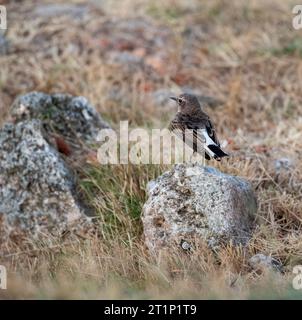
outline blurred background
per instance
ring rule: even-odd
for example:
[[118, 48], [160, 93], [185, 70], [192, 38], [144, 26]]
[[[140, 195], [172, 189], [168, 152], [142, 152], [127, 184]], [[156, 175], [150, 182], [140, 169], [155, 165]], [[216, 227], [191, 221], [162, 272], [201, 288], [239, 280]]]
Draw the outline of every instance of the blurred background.
[[120, 1], [108, 0], [96, 1], [0, 1], [7, 6], [8, 30], [0, 35], [0, 109], [3, 118], [14, 98], [19, 94], [34, 90], [49, 92], [66, 92], [87, 97], [110, 122], [115, 123], [122, 119], [129, 119], [139, 125], [158, 120], [159, 116], [167, 118], [170, 105], [167, 98], [170, 92], [192, 91], [197, 94], [213, 97], [212, 105], [220, 107], [219, 115], [228, 128], [236, 129], [240, 125], [251, 131], [264, 129], [281, 119], [299, 114], [299, 106], [301, 102], [301, 65], [302, 46], [301, 31], [292, 28], [294, 2], [281, 0], [249, 1], [236, 0], [231, 3], [221, 0], [203, 1], [199, 0], [183, 1], [178, 0], [156, 1], [130, 0]]
[[[60, 92], [85, 96], [115, 129], [121, 120], [129, 120], [132, 127], [164, 128], [176, 112], [176, 106], [168, 100], [170, 93], [191, 92], [208, 102], [207, 110], [217, 127], [218, 135], [228, 143], [226, 149], [234, 156], [230, 161], [215, 165], [225, 172], [243, 176], [252, 183], [258, 195], [260, 225], [248, 249], [252, 252], [260, 251], [278, 258], [283, 264], [288, 265], [287, 275], [291, 274], [291, 266], [301, 262], [302, 250], [301, 226], [302, 218], [302, 161], [302, 29], [296, 31], [292, 26], [294, 1], [280, 0], [249, 1], [199, 0], [183, 1], [179, 0], [153, 1], [136, 0], [64, 1], [0, 1], [6, 7], [8, 16], [8, 30], [0, 32], [0, 123], [7, 121], [10, 106], [17, 95], [35, 90], [49, 93]], [[124, 186], [122, 192], [96, 174], [92, 185], [101, 184], [108, 196], [107, 207], [98, 207], [103, 213], [110, 207], [118, 222], [116, 234], [126, 242], [131, 238], [131, 251], [124, 251], [112, 240], [100, 248], [90, 248], [88, 256], [83, 249], [75, 260], [69, 260], [70, 270], [84, 271], [82, 262], [93, 258], [95, 250], [99, 254], [116, 256], [116, 265], [109, 264], [104, 268], [124, 279], [128, 290], [110, 293], [112, 297], [129, 296], [132, 281], [141, 280], [133, 286], [143, 291], [145, 297], [156, 297], [167, 284], [150, 284], [150, 279], [162, 279], [162, 273], [145, 265], [134, 272], [136, 255], [143, 255], [141, 244], [141, 228], [138, 217], [145, 199], [144, 186], [152, 175], [146, 168], [131, 171], [115, 168], [116, 185]], [[36, 293], [34, 285], [25, 286], [24, 281], [18, 279], [10, 297], [18, 296], [18, 288], [22, 285], [27, 296], [57, 297], [59, 292], [64, 296], [82, 297], [81, 284], [77, 290], [70, 290], [71, 282], [68, 275], [63, 290], [47, 280]], [[195, 286], [194, 271], [198, 263], [191, 264], [192, 274], [188, 271], [181, 281], [176, 283], [172, 295], [176, 296], [184, 288], [187, 297], [207, 297], [208, 293]], [[23, 270], [30, 270], [26, 277], [43, 277], [45, 269], [54, 269], [55, 253], [46, 252], [42, 271], [30, 259], [23, 262]], [[229, 268], [238, 269], [239, 261], [245, 260], [242, 253], [226, 251], [218, 270], [225, 280], [229, 275], [223, 272]], [[213, 296], [229, 295], [220, 291], [223, 280], [218, 281], [216, 272]], [[93, 262], [86, 269], [88, 275], [98, 262]], [[124, 193], [131, 196], [129, 203], [119, 196]], [[125, 216], [125, 212], [134, 212], [133, 216]]]

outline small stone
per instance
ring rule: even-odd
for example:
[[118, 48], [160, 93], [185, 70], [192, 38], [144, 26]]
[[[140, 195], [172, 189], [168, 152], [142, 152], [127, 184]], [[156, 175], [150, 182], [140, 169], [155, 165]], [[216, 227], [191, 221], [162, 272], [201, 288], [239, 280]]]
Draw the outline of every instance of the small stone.
[[129, 52], [125, 51], [126, 52], [112, 52], [110, 55], [109, 60], [111, 63], [126, 64], [136, 64], [140, 66], [141, 68], [142, 59], [139, 57]]
[[70, 16], [73, 18], [82, 18], [89, 12], [89, 8], [87, 6], [83, 5], [70, 4], [64, 3], [60, 3], [62, 4], [37, 4], [34, 9], [33, 12], [34, 15], [41, 17], [49, 18], [61, 16]]
[[275, 271], [282, 272], [282, 264], [277, 260], [269, 256], [265, 255], [261, 253], [258, 253], [250, 258], [249, 261], [249, 265], [257, 272], [263, 273], [265, 270], [271, 271]]
[[275, 159], [274, 165], [275, 163], [275, 169], [277, 173], [280, 173], [282, 171], [289, 171], [293, 166], [293, 161], [291, 159], [287, 158], [281, 158], [276, 160]]
[[184, 251], [188, 251], [191, 250], [192, 247], [191, 246], [187, 241], [183, 240], [181, 240], [181, 247]]

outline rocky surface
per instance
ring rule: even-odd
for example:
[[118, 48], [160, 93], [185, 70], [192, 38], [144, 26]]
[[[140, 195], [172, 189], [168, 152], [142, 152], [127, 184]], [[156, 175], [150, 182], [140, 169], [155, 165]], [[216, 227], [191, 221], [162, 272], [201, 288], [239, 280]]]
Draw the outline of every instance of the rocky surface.
[[91, 104], [87, 100], [86, 98], [80, 96], [76, 97], [66, 94], [56, 94], [50, 95], [39, 92], [31, 92], [17, 98], [13, 104], [11, 111], [11, 114], [15, 122], [18, 122], [30, 119], [39, 119], [42, 121], [44, 128], [47, 133], [58, 135], [64, 138], [64, 141], [68, 142], [69, 145], [75, 148], [81, 148], [82, 144], [86, 144], [95, 143], [97, 135], [100, 129], [109, 128], [109, 126], [100, 116]]
[[[91, 213], [80, 198], [77, 192], [76, 178], [70, 165], [73, 161], [65, 161], [73, 150], [88, 151], [91, 144], [96, 143], [96, 138], [100, 129], [110, 127], [84, 97], [76, 97], [66, 94], [56, 94], [50, 95], [39, 92], [32, 92], [18, 97], [12, 105], [11, 112], [12, 123], [5, 124], [0, 133], [0, 237], [3, 243], [8, 239], [22, 240], [22, 236], [36, 238], [41, 235], [50, 234], [60, 235], [67, 231], [85, 232], [94, 228], [89, 216]], [[75, 160], [79, 161], [78, 155]]]
[[208, 242], [210, 246], [215, 246], [224, 241], [231, 241], [236, 244], [246, 244], [252, 230], [257, 210], [257, 202], [251, 186], [248, 182], [241, 178], [225, 174], [213, 168], [196, 165], [177, 165], [170, 171], [165, 173], [154, 181], [150, 182], [148, 186], [149, 198], [143, 208], [143, 213], [142, 217], [146, 244], [151, 251], [166, 247], [178, 245], [182, 247], [185, 240], [186, 246], [190, 246], [190, 239], [196, 238], [203, 239]]
[[84, 214], [82, 209], [78, 203], [75, 188], [75, 182], [72, 173], [56, 150], [50, 146], [43, 136], [40, 120], [30, 120], [15, 124], [6, 124], [0, 132], [0, 235], [2, 240], [14, 237], [19, 237], [23, 234], [35, 237], [44, 233], [60, 234], [68, 228], [73, 226], [77, 228], [90, 224], [89, 219]]

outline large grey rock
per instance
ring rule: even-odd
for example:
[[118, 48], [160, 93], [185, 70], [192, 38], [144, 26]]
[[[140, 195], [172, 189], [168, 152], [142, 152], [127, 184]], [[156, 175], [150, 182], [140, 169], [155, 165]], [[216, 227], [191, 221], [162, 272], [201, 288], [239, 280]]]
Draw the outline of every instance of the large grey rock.
[[61, 136], [74, 147], [80, 147], [82, 143], [88, 144], [91, 143], [95, 143], [97, 135], [100, 129], [109, 128], [109, 126], [101, 117], [90, 103], [83, 96], [75, 97], [68, 94], [54, 94], [50, 95], [39, 92], [32, 92], [18, 97], [13, 104], [11, 110], [11, 114], [15, 121], [17, 122], [29, 119], [40, 119], [42, 122], [46, 132], [58, 134]]
[[150, 182], [148, 186], [149, 198], [143, 208], [142, 219], [146, 244], [150, 250], [155, 250], [176, 245], [183, 247], [182, 243], [186, 242], [186, 247], [190, 246], [190, 239], [197, 238], [206, 240], [210, 246], [215, 246], [224, 241], [232, 241], [236, 244], [245, 244], [248, 240], [253, 227], [257, 208], [256, 199], [251, 186], [248, 182], [241, 178], [224, 174], [214, 168], [197, 165], [182, 165], [177, 165], [170, 171], [165, 173], [154, 181]]
[[13, 124], [7, 124], [0, 131], [0, 238], [1, 244], [11, 237], [20, 237], [24, 234], [35, 237], [44, 233], [60, 234], [65, 230], [72, 227], [79, 228], [85, 228], [90, 225], [90, 220], [83, 212], [77, 201], [74, 178], [71, 172], [56, 150], [51, 147], [44, 138], [41, 129], [41, 123], [37, 119]]

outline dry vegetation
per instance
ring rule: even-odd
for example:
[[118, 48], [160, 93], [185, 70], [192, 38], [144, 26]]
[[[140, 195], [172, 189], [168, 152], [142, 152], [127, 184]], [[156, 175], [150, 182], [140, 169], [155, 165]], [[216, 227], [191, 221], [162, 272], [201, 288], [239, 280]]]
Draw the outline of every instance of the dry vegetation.
[[[85, 2], [76, 1], [85, 12], [84, 17], [76, 18], [71, 14], [45, 16], [38, 9], [45, 1], [6, 2], [9, 14], [9, 29], [6, 35], [10, 42], [9, 52], [0, 56], [0, 107], [3, 123], [7, 117], [10, 104], [17, 95], [34, 90], [49, 92], [66, 92], [87, 97], [114, 128], [122, 120], [130, 120], [132, 126], [164, 127], [175, 110], [170, 106], [159, 106], [152, 93], [161, 88], [179, 92], [186, 86], [223, 101], [220, 106], [209, 109], [221, 137], [229, 142], [227, 149], [233, 154], [233, 158], [220, 164], [210, 163], [227, 173], [243, 176], [253, 184], [259, 200], [258, 225], [251, 241], [246, 249], [227, 246], [218, 252], [212, 252], [203, 243], [199, 243], [195, 253], [190, 255], [174, 252], [156, 257], [150, 257], [143, 244], [140, 212], [146, 198], [145, 189], [146, 183], [167, 168], [155, 166], [122, 166], [102, 167], [87, 165], [80, 174], [82, 190], [97, 211], [101, 238], [48, 239], [34, 243], [30, 242], [25, 250], [7, 246], [10, 254], [0, 257], [0, 261], [9, 271], [8, 290], [0, 292], [2, 298], [262, 298], [301, 298], [301, 292], [291, 289], [292, 267], [302, 263], [302, 95], [302, 31], [293, 31], [291, 24], [292, 1], [247, 1], [184, 1], [176, 0], [158, 1], [130, 0], [118, 2], [109, 0]], [[273, 256], [285, 265], [285, 274], [255, 274], [247, 264], [248, 257], [258, 252]], [[276, 170], [276, 160], [283, 158], [292, 159], [288, 168]], [[136, 21], [146, 21], [146, 27], [132, 33]], [[133, 64], [122, 61], [125, 53], [135, 60]]]

